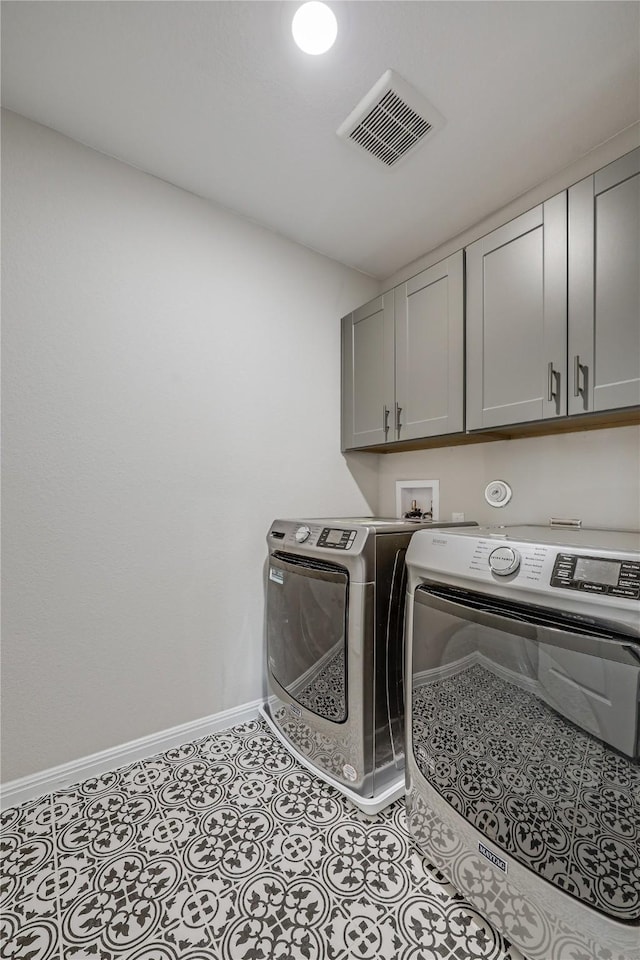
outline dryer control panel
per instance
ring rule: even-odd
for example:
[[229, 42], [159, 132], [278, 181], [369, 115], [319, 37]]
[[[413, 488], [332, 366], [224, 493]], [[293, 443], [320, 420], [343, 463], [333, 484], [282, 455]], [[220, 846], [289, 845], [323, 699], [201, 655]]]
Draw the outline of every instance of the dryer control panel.
[[351, 548], [356, 536], [356, 530], [325, 527], [321, 532], [317, 542], [317, 546], [329, 548], [347, 550]]
[[581, 591], [595, 595], [599, 594], [630, 599], [640, 599], [640, 562], [565, 553], [557, 553], [550, 582], [552, 587]]
[[369, 534], [365, 528], [358, 529], [350, 527], [329, 526], [312, 520], [306, 522], [288, 521], [277, 521], [269, 532], [268, 539], [270, 543], [276, 545], [279, 541], [282, 547], [300, 551], [302, 555], [315, 552], [316, 556], [325, 551], [350, 551], [353, 555], [361, 552]]

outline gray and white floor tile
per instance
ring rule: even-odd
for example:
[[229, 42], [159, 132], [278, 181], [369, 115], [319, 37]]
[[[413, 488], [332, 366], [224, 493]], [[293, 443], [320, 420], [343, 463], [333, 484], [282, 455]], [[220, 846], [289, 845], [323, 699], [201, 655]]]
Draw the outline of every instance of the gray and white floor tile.
[[413, 848], [408, 835], [401, 801], [371, 818], [358, 813], [334, 789], [301, 768], [261, 722], [257, 721], [211, 736], [6, 812], [2, 821], [3, 876], [0, 957], [4, 960], [503, 960], [522, 960], [521, 954], [499, 935]]

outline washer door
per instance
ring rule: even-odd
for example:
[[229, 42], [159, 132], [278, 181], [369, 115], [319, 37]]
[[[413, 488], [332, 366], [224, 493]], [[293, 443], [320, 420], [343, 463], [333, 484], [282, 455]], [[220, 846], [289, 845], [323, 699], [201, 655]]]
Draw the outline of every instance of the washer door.
[[460, 814], [508, 858], [514, 858], [549, 883], [612, 918], [633, 923], [640, 922], [640, 766], [638, 754], [640, 675], [640, 645], [638, 633], [610, 623], [428, 582], [415, 591], [411, 672], [411, 738], [414, 759], [423, 778]]
[[340, 723], [347, 719], [347, 663], [346, 652], [349, 575], [346, 569], [336, 564], [290, 554], [276, 553], [269, 558], [267, 598], [267, 650], [269, 670], [276, 681], [290, 696], [307, 709], [323, 718]]

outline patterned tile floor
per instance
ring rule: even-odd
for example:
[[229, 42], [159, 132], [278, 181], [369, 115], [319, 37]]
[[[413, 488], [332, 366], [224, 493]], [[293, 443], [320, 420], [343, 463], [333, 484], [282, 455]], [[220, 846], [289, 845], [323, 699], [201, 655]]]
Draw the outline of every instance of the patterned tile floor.
[[523, 956], [496, 933], [410, 845], [401, 802], [372, 818], [362, 816], [335, 791], [299, 766], [259, 720], [212, 736], [7, 811], [2, 816], [1, 848], [3, 872], [0, 894], [0, 957], [4, 960], [305, 960], [520, 960]]

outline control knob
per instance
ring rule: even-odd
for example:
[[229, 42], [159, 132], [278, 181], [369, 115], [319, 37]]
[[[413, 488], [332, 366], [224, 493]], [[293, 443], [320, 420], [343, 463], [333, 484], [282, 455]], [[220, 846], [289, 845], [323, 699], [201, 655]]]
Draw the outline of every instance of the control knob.
[[302, 525], [296, 530], [295, 535], [295, 540], [299, 543], [303, 543], [310, 537], [311, 531], [309, 527], [305, 525]]
[[491, 571], [498, 576], [507, 576], [517, 571], [520, 566], [521, 560], [520, 554], [514, 548], [507, 546], [502, 546], [493, 550], [489, 556], [488, 560]]

